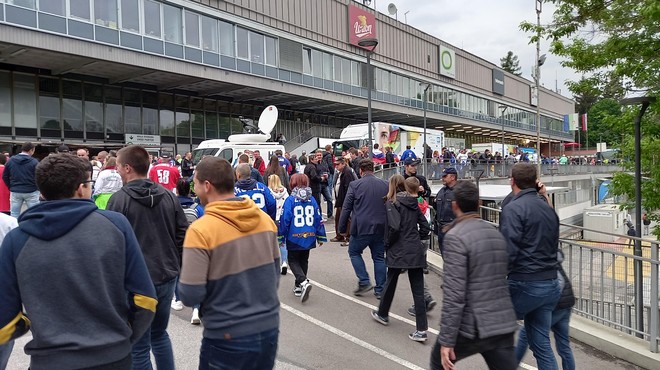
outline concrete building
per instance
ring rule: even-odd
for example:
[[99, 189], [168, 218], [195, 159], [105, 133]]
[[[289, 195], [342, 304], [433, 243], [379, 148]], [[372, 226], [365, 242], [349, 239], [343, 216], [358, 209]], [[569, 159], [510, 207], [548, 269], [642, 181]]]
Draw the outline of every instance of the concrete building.
[[[0, 143], [4, 151], [28, 139], [52, 147], [62, 142], [96, 148], [121, 146], [129, 142], [143, 143], [177, 152], [186, 152], [204, 139], [223, 138], [242, 131], [241, 119], [256, 119], [265, 106], [275, 104], [280, 110], [280, 119], [272, 135], [283, 133], [291, 145], [309, 136], [336, 137], [347, 124], [367, 122], [367, 50], [356, 45], [362, 37], [380, 40], [371, 57], [374, 69], [373, 122], [378, 121], [421, 126], [424, 107], [423, 91], [428, 83], [428, 127], [444, 130], [453, 147], [502, 140], [502, 126], [508, 144], [536, 144], [535, 106], [530, 81], [503, 71], [499, 67], [430, 35], [351, 0], [0, 0]], [[573, 101], [542, 87], [540, 95], [542, 149], [547, 154], [548, 142], [572, 141], [572, 135], [563, 125], [562, 115], [573, 112]]]

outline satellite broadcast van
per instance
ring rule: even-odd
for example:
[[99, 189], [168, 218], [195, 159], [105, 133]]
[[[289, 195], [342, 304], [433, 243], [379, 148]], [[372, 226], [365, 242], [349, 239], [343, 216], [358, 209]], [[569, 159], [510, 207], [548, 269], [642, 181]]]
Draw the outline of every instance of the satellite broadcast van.
[[238, 134], [230, 135], [227, 140], [221, 139], [206, 140], [200, 143], [198, 147], [193, 150], [193, 163], [198, 163], [204, 156], [214, 156], [226, 159], [232, 165], [240, 153], [245, 153], [252, 159], [254, 150], [259, 150], [261, 156], [267, 164], [269, 159], [274, 154], [276, 150], [281, 150], [283, 154], [285, 150], [284, 146], [276, 142], [267, 142], [271, 137], [270, 133], [273, 129], [277, 121], [278, 115], [278, 111], [276, 107], [271, 105], [265, 108], [261, 114], [258, 123], [258, 133], [248, 134]]
[[[372, 122], [373, 128], [372, 143], [379, 143], [379, 149], [384, 152], [383, 148], [386, 146], [392, 147], [393, 152], [400, 155], [406, 148], [409, 144], [419, 159], [422, 158], [424, 152], [423, 147], [424, 139], [423, 135], [424, 131], [423, 128], [412, 126], [393, 124], [381, 122]], [[341, 156], [342, 150], [347, 150], [351, 147], [360, 148], [365, 145], [368, 145], [368, 136], [367, 123], [359, 124], [350, 125], [343, 129], [340, 135], [340, 139], [333, 143], [334, 151], [336, 156]], [[426, 129], [426, 141], [433, 151], [441, 151], [444, 146], [444, 131], [433, 129]]]

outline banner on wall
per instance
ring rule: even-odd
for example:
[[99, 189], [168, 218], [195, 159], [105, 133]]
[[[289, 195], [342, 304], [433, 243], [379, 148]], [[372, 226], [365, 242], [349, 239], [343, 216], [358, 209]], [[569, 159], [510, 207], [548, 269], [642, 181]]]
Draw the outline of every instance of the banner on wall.
[[454, 50], [448, 48], [440, 45], [439, 51], [440, 55], [439, 60], [440, 66], [439, 70], [441, 75], [444, 76], [449, 77], [453, 79], [456, 75], [455, 54]]
[[369, 11], [353, 5], [348, 5], [349, 27], [349, 43], [356, 46], [362, 47], [358, 45], [359, 41], [365, 38], [377, 38], [376, 29], [376, 22], [374, 14]]

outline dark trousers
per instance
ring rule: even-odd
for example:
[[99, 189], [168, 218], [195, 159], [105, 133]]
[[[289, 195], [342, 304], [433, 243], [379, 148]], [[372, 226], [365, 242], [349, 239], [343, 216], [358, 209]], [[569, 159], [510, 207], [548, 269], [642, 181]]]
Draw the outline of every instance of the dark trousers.
[[350, 236], [350, 217], [347, 223], [346, 233], [345, 237], [341, 236], [338, 231], [339, 229], [339, 224], [342, 208], [340, 207], [335, 207], [335, 225], [336, 237], [341, 240], [347, 240]]
[[199, 370], [253, 370], [272, 369], [274, 368], [278, 345], [279, 329], [277, 328], [259, 333], [238, 338], [220, 339], [203, 338], [200, 353]]
[[295, 277], [295, 287], [300, 286], [301, 283], [307, 279], [308, 263], [310, 250], [288, 250], [288, 259], [289, 267], [294, 275]]
[[[459, 334], [454, 349], [456, 357], [455, 363], [463, 359], [478, 353], [482, 355], [490, 370], [516, 370], [518, 366], [515, 356], [514, 345], [514, 333], [511, 333], [483, 339], [469, 339], [464, 337]], [[431, 356], [431, 370], [443, 370], [440, 353], [441, 345], [436, 340]]]
[[[424, 297], [424, 276], [422, 268], [415, 268], [407, 270], [415, 307], [416, 329], [419, 331], [424, 331], [428, 329], [428, 325], [426, 311], [426, 305]], [[402, 269], [398, 268], [388, 268], [386, 281], [378, 310], [378, 314], [383, 317], [388, 317], [391, 306], [396, 289], [398, 278], [401, 273]]]

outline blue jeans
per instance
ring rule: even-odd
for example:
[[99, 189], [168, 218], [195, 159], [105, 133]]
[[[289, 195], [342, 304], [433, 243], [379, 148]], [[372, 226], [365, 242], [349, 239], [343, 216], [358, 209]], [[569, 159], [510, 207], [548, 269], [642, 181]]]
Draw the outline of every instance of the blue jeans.
[[[560, 309], [552, 311], [552, 324], [551, 328], [554, 334], [557, 352], [562, 360], [562, 370], [575, 370], [575, 363], [571, 347], [570, 348], [569, 329], [570, 316], [572, 310], [570, 307], [565, 309]], [[523, 327], [519, 334], [518, 342], [516, 348], [516, 358], [517, 362], [519, 364], [528, 348], [528, 344], [525, 327]]]
[[281, 255], [281, 263], [284, 263], [288, 261], [288, 251], [285, 243], [281, 243], [279, 247]]
[[372, 234], [370, 235], [352, 235], [349, 241], [349, 246], [348, 251], [351, 262], [359, 282], [360, 286], [370, 285], [370, 278], [364, 261], [361, 255], [368, 245], [370, 249], [372, 258], [374, 265], [374, 271], [376, 284], [374, 289], [374, 293], [381, 294], [386, 280], [385, 249], [384, 245], [383, 234]]
[[10, 192], [10, 216], [17, 218], [20, 216], [23, 204], [24, 202], [28, 208], [33, 207], [39, 203], [39, 191], [35, 191], [30, 193], [22, 193]]
[[169, 322], [171, 301], [174, 294], [176, 279], [155, 286], [158, 303], [157, 303], [155, 315], [150, 328], [132, 347], [133, 370], [153, 370], [150, 358], [150, 352], [153, 351], [158, 370], [175, 370], [172, 345], [168, 334], [166, 330]]
[[[332, 186], [324, 183], [321, 186], [321, 193], [326, 202], [327, 210], [327, 216], [328, 218], [332, 217], [333, 211], [333, 200], [331, 192]], [[320, 209], [321, 205], [319, 202], [319, 207]]]
[[279, 329], [276, 328], [256, 334], [238, 338], [226, 339], [217, 339], [203, 338], [200, 353], [200, 359], [199, 370], [207, 370], [211, 369], [222, 370], [256, 370], [273, 369], [277, 352]]
[[536, 359], [539, 369], [550, 370], [557, 370], [558, 366], [553, 353], [550, 342], [549, 333], [552, 322], [552, 313], [559, 299], [561, 292], [559, 281], [555, 279], [538, 281], [524, 281], [508, 280], [509, 288], [514, 308], [518, 319], [524, 319], [524, 324], [529, 341], [530, 347]]
[[14, 346], [14, 341], [12, 340], [5, 344], [1, 345], [0, 346], [0, 370], [4, 370], [6, 367]]

